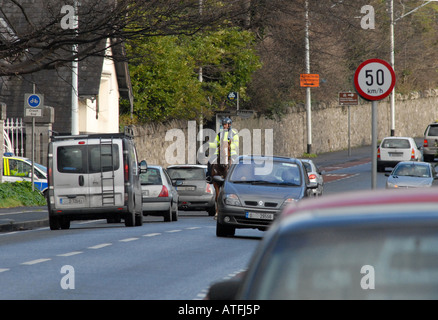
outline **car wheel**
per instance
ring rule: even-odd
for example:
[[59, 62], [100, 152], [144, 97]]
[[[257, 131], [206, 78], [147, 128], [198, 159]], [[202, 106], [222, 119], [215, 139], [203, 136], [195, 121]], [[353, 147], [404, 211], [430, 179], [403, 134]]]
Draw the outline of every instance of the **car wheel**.
[[127, 227], [132, 227], [134, 226], [135, 218], [135, 213], [133, 212], [127, 212], [124, 219], [125, 225]]
[[51, 230], [59, 230], [60, 228], [60, 222], [58, 217], [49, 216], [49, 225]]
[[141, 213], [137, 214], [135, 216], [135, 226], [142, 226], [143, 224], [143, 214]]
[[175, 209], [173, 210], [172, 211], [172, 221], [178, 221], [178, 205], [176, 204], [174, 204]]
[[224, 225], [218, 222], [217, 221], [216, 229], [216, 233], [217, 237], [221, 237], [234, 236], [235, 234], [235, 227], [227, 226], [229, 225]]
[[60, 228], [63, 229], [69, 229], [70, 227], [70, 220], [66, 218], [62, 218], [61, 220], [60, 218]]
[[170, 206], [170, 208], [168, 210], [164, 211], [163, 215], [164, 219], [164, 222], [171, 222], [172, 220], [172, 206]]
[[216, 212], [216, 210], [215, 206], [208, 208], [207, 212], [209, 216], [214, 216]]

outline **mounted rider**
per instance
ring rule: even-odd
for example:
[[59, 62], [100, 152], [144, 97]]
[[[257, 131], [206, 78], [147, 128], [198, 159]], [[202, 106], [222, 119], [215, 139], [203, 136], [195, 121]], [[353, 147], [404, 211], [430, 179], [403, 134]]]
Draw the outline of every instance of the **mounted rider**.
[[211, 172], [213, 162], [217, 161], [217, 157], [219, 153], [221, 142], [229, 143], [231, 147], [231, 159], [235, 158], [238, 154], [239, 146], [239, 140], [238, 131], [231, 128], [232, 120], [228, 117], [222, 118], [222, 124], [223, 128], [217, 135], [215, 141], [210, 143], [209, 146], [211, 149], [214, 148], [216, 149], [214, 154], [210, 158], [207, 164], [208, 167], [206, 175], [206, 181], [210, 183], [212, 182]]

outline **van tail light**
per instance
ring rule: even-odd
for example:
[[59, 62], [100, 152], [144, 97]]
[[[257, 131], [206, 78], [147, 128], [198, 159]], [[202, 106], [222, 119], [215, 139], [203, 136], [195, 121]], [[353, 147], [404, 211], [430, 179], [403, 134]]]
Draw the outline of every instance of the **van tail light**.
[[214, 194], [213, 193], [213, 188], [211, 184], [207, 183], [206, 186], [206, 193]]
[[162, 188], [162, 189], [158, 197], [168, 197], [169, 195], [167, 187], [163, 185]]
[[411, 154], [411, 160], [414, 160], [415, 158], [415, 151], [412, 147]]
[[380, 146], [377, 150], [377, 159], [380, 159]]
[[423, 144], [424, 147], [428, 147], [428, 140], [426, 139], [424, 139]]
[[129, 167], [127, 163], [124, 166], [124, 178], [125, 182], [129, 182]]
[[313, 180], [311, 179], [316, 179], [317, 178], [315, 174], [311, 174], [307, 177], [309, 177], [309, 179]]

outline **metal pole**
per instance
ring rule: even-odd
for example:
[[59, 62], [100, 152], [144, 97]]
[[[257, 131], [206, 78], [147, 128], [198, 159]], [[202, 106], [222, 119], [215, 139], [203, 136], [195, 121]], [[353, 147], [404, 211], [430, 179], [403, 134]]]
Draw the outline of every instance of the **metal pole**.
[[[78, 59], [74, 58], [72, 62], [72, 98], [71, 119], [71, 135], [79, 135], [79, 121], [78, 116], [79, 118], [78, 109]], [[76, 34], [78, 31], [78, 2], [76, 1], [74, 2], [75, 14], [75, 24]], [[72, 47], [72, 54], [75, 56], [78, 52], [78, 45], [74, 44]]]
[[[392, 68], [394, 69], [394, 19], [393, 4], [393, 0], [390, 0], [390, 9], [389, 7], [390, 13], [390, 63]], [[390, 135], [393, 136], [395, 135], [395, 90], [393, 87], [393, 89], [390, 96], [390, 100], [391, 120], [391, 128]]]
[[[311, 117], [311, 92], [310, 87], [306, 87], [306, 103], [307, 125], [307, 153], [310, 154], [312, 150], [311, 149], [312, 142]], [[305, 22], [306, 26], [305, 31], [305, 62], [306, 68], [305, 72], [310, 75], [310, 54], [309, 31], [309, 17], [308, 4], [308, 0], [305, 0]]]
[[350, 158], [351, 154], [351, 124], [350, 109], [351, 109], [349, 104], [348, 107], [348, 155]]
[[376, 189], [377, 185], [376, 180], [377, 182], [377, 110], [378, 102], [373, 100], [372, 105], [372, 147], [371, 145], [372, 151], [372, 166], [371, 170], [372, 176], [371, 187], [372, 189]]

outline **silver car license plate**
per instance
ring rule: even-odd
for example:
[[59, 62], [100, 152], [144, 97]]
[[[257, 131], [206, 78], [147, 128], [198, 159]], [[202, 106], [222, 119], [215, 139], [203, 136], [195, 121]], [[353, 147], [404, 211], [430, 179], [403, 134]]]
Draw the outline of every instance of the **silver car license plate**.
[[74, 198], [60, 198], [60, 204], [65, 205], [80, 205], [84, 204], [85, 200], [84, 197], [78, 197]]

